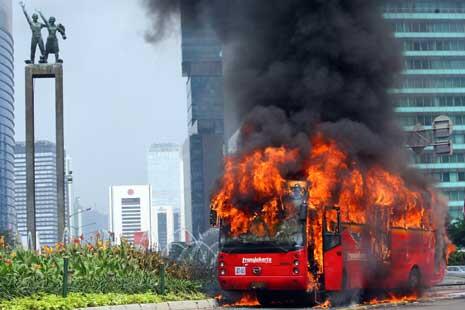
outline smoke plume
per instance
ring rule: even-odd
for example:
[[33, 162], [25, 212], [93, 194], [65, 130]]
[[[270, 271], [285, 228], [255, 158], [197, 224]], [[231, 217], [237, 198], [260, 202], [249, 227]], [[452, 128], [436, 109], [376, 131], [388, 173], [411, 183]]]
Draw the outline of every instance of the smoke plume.
[[[402, 58], [400, 48], [381, 13], [379, 1], [366, 0], [144, 0], [154, 21], [154, 27], [148, 38], [152, 41], [158, 40], [168, 33], [173, 19], [179, 12], [181, 1], [189, 2], [192, 8], [182, 12], [200, 20], [207, 19], [213, 26], [223, 43], [225, 92], [229, 104], [233, 104], [240, 120], [241, 131], [236, 158], [267, 147], [283, 147], [300, 150], [300, 157], [293, 161], [282, 165], [281, 170], [289, 177], [299, 174], [312, 147], [312, 138], [317, 132], [337, 142], [346, 153], [363, 168], [378, 165], [400, 176], [408, 185], [427, 193], [431, 185], [430, 180], [409, 168], [403, 141], [402, 131], [395, 119], [394, 108], [387, 90], [393, 87], [401, 69]], [[445, 235], [444, 224], [444, 208], [434, 211], [439, 235]]]
[[[308, 137], [318, 130], [342, 143], [354, 155], [372, 161], [383, 161], [394, 169], [401, 170], [405, 168], [398, 165], [406, 161], [398, 159], [403, 156], [401, 132], [394, 119], [393, 107], [386, 90], [393, 86], [394, 78], [401, 68], [401, 55], [399, 47], [381, 16], [378, 1], [354, 0], [285, 0], [186, 0], [193, 8], [187, 13], [206, 19], [213, 24], [224, 44], [225, 88], [229, 103], [233, 104], [243, 127], [249, 129], [241, 134], [239, 152], [249, 152], [254, 149], [269, 146], [281, 146], [298, 147], [306, 151], [310, 146]], [[153, 21], [153, 30], [147, 33], [147, 39], [154, 42], [169, 34], [175, 15], [179, 14], [180, 0], [143, 0]]]
[[179, 0], [172, 1], [162, 0], [141, 0], [143, 5], [147, 8], [147, 14], [152, 22], [152, 28], [146, 32], [145, 37], [146, 41], [153, 43], [158, 42], [170, 34], [175, 26], [173, 24], [177, 21], [176, 17], [179, 13]]

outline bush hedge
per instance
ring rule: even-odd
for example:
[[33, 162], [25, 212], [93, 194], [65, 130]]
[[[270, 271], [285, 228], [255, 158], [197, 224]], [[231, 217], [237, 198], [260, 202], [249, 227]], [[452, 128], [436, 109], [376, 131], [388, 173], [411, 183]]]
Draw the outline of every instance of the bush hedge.
[[450, 255], [448, 262], [448, 265], [454, 266], [459, 265], [465, 265], [465, 251], [456, 251]]
[[69, 284], [69, 292], [90, 294], [95, 293], [116, 293], [121, 294], [160, 293], [160, 269], [163, 265], [166, 269], [165, 285], [167, 293], [176, 294], [195, 294], [201, 290], [201, 282], [197, 279], [192, 279], [191, 266], [179, 264], [165, 260], [158, 253], [149, 253], [137, 250], [125, 243], [119, 246], [110, 247], [108, 243], [99, 241], [94, 245], [82, 245], [78, 242], [69, 245], [57, 244], [55, 248], [44, 247], [40, 254], [32, 251], [22, 250], [11, 250], [7, 248], [0, 248], [0, 300], [10, 299], [40, 294], [61, 294], [63, 279], [63, 265], [64, 257], [68, 257], [70, 269]]

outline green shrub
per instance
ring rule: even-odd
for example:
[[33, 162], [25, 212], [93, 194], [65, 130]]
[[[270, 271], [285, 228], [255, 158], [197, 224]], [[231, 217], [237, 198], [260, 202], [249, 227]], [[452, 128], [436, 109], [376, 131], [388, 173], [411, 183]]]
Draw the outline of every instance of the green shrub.
[[146, 293], [147, 294], [136, 294], [132, 295], [122, 294], [88, 294], [72, 293], [65, 299], [56, 295], [38, 295], [18, 298], [0, 303], [0, 310], [47, 310], [51, 309], [58, 310], [73, 309], [86, 307], [90, 307], [112, 305], [135, 304], [154, 303], [158, 303], [166, 301], [191, 300], [196, 300], [205, 298], [205, 296], [199, 293], [193, 294], [175, 294], [171, 293], [163, 296]]
[[180, 294], [189, 294], [197, 292], [201, 289], [201, 282], [191, 278], [189, 267], [165, 260], [156, 253], [147, 253], [136, 250], [127, 244], [111, 247], [106, 243], [99, 241], [95, 247], [91, 245], [81, 245], [77, 243], [65, 247], [59, 244], [54, 248], [45, 247], [41, 254], [31, 251], [21, 250], [13, 251], [7, 248], [0, 249], [0, 300], [46, 293], [51, 294], [60, 294], [63, 280], [63, 262], [65, 256], [69, 258], [70, 274], [69, 291], [83, 293], [118, 293], [123, 294], [158, 293], [160, 282], [159, 270], [162, 266], [166, 266], [166, 271], [165, 285], [167, 293]]
[[454, 266], [455, 265], [465, 265], [465, 252], [463, 251], [456, 251], [450, 255], [448, 262], [448, 265]]

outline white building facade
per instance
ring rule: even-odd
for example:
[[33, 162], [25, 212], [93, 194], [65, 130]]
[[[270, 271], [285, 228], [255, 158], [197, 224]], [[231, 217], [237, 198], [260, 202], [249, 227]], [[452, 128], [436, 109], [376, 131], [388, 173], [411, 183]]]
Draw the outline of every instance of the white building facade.
[[143, 232], [148, 234], [149, 241], [149, 247], [151, 248], [156, 244], [157, 236], [157, 231], [156, 217], [152, 213], [152, 190], [150, 185], [123, 185], [119, 186], [111, 186], [109, 192], [109, 231], [114, 234], [116, 244], [120, 244], [122, 239], [126, 240], [131, 243], [134, 243], [134, 234]]

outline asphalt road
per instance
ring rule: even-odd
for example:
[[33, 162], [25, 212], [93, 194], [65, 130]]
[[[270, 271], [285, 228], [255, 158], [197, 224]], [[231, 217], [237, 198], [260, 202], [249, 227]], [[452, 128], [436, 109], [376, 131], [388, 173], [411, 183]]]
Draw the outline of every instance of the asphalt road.
[[[440, 300], [425, 302], [418, 303], [418, 302], [408, 304], [396, 305], [386, 305], [386, 304], [374, 306], [354, 306], [343, 308], [338, 308], [341, 310], [349, 309], [353, 310], [362, 309], [411, 309], [420, 310], [424, 309], [453, 310], [465, 310], [465, 299], [454, 299], [452, 300]], [[256, 309], [260, 307], [248, 308], [244, 307], [240, 308], [229, 307], [227, 308], [221, 308], [230, 310], [235, 309], [245, 310], [246, 309]], [[320, 308], [286, 308], [289, 309], [299, 309], [303, 310], [308, 309], [322, 309]], [[259, 308], [265, 310], [270, 310], [273, 308]]]
[[399, 306], [387, 306], [383, 308], [385, 309], [419, 309], [417, 310], [424, 309], [433, 309], [456, 310], [464, 310], [465, 308], [465, 299], [456, 299], [452, 300], [432, 301], [431, 302], [417, 303]]
[[[465, 310], [465, 286], [459, 287], [443, 287], [436, 288], [427, 293], [420, 301], [408, 303], [404, 302], [396, 304], [361, 305], [354, 305], [336, 308], [336, 309], [341, 310], [374, 309], [419, 309], [417, 310], [426, 309]], [[230, 310], [235, 309], [241, 310], [252, 309], [259, 309], [268, 310], [272, 308], [263, 308], [256, 306], [258, 307], [225, 307], [220, 309]], [[312, 308], [286, 308], [289, 309], [301, 310], [310, 309], [323, 309], [318, 307]]]

